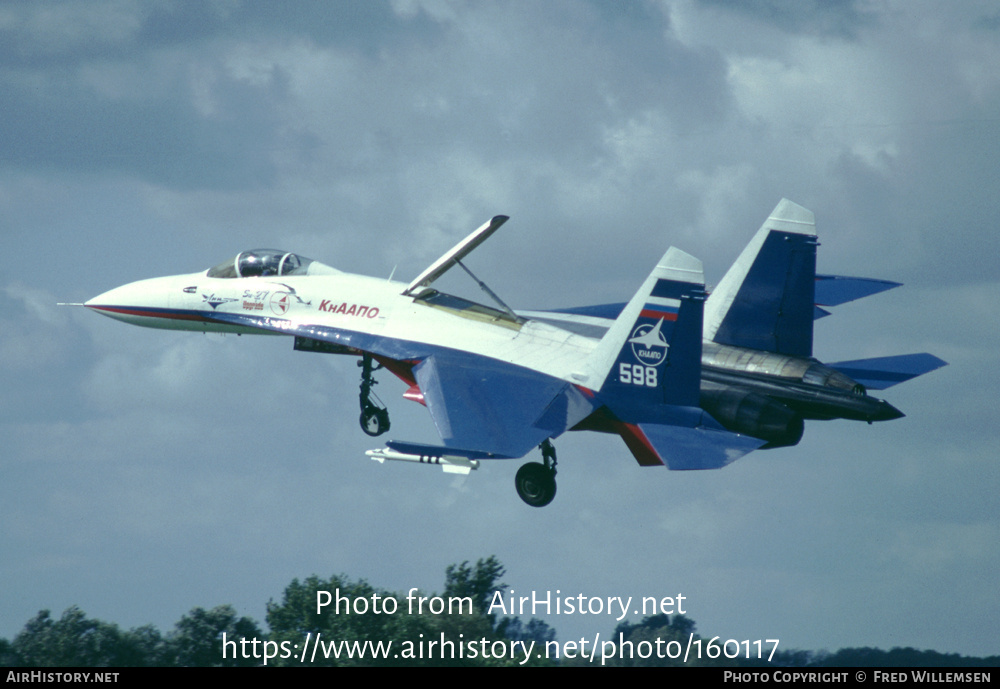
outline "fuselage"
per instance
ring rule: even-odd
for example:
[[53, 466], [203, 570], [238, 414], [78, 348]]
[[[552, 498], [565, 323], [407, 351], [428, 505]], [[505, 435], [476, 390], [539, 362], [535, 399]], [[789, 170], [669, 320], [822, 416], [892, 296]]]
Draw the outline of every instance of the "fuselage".
[[515, 364], [570, 382], [579, 382], [578, 364], [588, 356], [598, 341], [530, 319], [512, 319], [501, 311], [429, 289], [415, 297], [403, 295], [404, 283], [345, 273], [332, 274], [215, 278], [204, 272], [138, 281], [110, 290], [86, 302], [85, 306], [107, 316], [136, 325], [163, 329], [246, 334], [285, 334], [308, 338], [310, 333], [322, 328], [326, 341], [393, 359], [415, 359], [440, 349], [459, 350]]
[[[535, 318], [514, 318], [503, 311], [429, 289], [415, 295], [405, 295], [403, 283], [340, 272], [312, 261], [297, 274], [218, 277], [218, 268], [198, 273], [143, 280], [118, 287], [87, 301], [85, 306], [110, 317], [143, 327], [223, 333], [289, 335], [308, 339], [311, 334], [342, 351], [369, 352], [385, 361], [403, 362], [392, 371], [412, 384], [406, 365], [443, 349], [470, 353], [521, 366], [580, 386], [588, 382], [580, 367], [600, 342], [600, 327], [593, 334], [576, 333]], [[903, 415], [888, 403], [866, 395], [864, 388], [843, 374], [811, 358], [789, 356], [704, 341], [702, 352], [701, 406], [730, 430], [768, 439], [775, 446], [795, 444], [802, 435], [802, 420], [843, 418], [873, 421], [897, 418]]]

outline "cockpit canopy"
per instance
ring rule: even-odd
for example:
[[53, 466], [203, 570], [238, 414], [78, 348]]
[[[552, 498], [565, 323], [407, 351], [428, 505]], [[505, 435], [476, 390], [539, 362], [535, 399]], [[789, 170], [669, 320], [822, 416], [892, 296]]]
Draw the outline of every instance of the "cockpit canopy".
[[235, 257], [208, 270], [207, 277], [220, 278], [236, 278], [302, 275], [331, 275], [341, 272], [317, 261], [288, 252], [272, 249], [255, 249], [242, 252]]

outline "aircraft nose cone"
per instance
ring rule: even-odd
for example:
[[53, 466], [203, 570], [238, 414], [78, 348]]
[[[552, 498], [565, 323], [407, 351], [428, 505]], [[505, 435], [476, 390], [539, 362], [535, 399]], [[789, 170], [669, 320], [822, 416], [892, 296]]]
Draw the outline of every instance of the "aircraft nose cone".
[[84, 302], [83, 306], [93, 309], [97, 309], [102, 306], [111, 304], [120, 303], [121, 300], [115, 298], [115, 292], [120, 290], [122, 288], [116, 288], [100, 294]]
[[906, 415], [892, 405], [884, 401], [882, 401], [879, 406], [876, 416], [871, 420], [878, 421], [887, 421], [905, 417]]
[[138, 325], [148, 325], [152, 327], [160, 327], [152, 321], [158, 318], [169, 305], [169, 299], [174, 287], [172, 278], [155, 278], [126, 284], [112, 289], [96, 296], [85, 302], [84, 306], [100, 314], [119, 320]]
[[122, 312], [136, 305], [138, 301], [132, 283], [114, 288], [98, 295], [84, 302], [84, 306], [104, 315], [115, 317]]

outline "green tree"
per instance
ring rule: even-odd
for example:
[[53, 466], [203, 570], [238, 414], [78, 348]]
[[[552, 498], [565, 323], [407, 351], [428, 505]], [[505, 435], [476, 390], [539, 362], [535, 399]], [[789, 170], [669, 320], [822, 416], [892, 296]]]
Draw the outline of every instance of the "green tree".
[[[324, 644], [309, 665], [324, 666], [412, 665], [411, 660], [397, 657], [395, 651], [382, 658], [375, 658], [370, 646], [389, 641], [395, 643], [429, 637], [433, 630], [427, 617], [409, 614], [397, 594], [375, 588], [363, 580], [353, 581], [341, 574], [325, 580], [313, 575], [303, 581], [295, 579], [286, 587], [280, 603], [270, 601], [267, 606], [267, 621], [271, 631], [269, 640], [289, 648], [301, 647], [308, 635], [314, 643]], [[275, 665], [300, 665], [298, 658], [293, 656], [275, 659]], [[319, 608], [318, 595], [329, 604]], [[364, 652], [352, 650], [365, 647], [366, 642], [370, 642]], [[341, 642], [350, 645], [341, 653]]]
[[495, 556], [477, 560], [475, 566], [470, 566], [467, 560], [458, 565], [448, 565], [445, 574], [445, 595], [452, 597], [470, 598], [477, 611], [489, 620], [492, 629], [496, 625], [496, 614], [488, 612], [495, 594], [505, 588], [506, 584], [500, 580], [507, 571]]
[[241, 653], [223, 655], [223, 633], [227, 641], [234, 641], [238, 647], [241, 639], [261, 639], [264, 635], [254, 620], [248, 617], [239, 617], [232, 606], [222, 605], [208, 610], [198, 607], [193, 609], [177, 622], [174, 630], [167, 638], [164, 661], [170, 665], [196, 667], [230, 667], [259, 665], [261, 661], [253, 658], [244, 658]]
[[179, 665], [190, 666], [214, 666], [257, 665], [258, 661], [239, 658], [223, 661], [221, 649], [222, 632], [235, 640], [245, 637], [263, 637], [262, 632], [254, 621], [246, 617], [238, 617], [231, 606], [221, 606], [208, 611], [197, 607], [181, 619], [167, 639], [153, 626], [145, 626], [122, 632], [117, 625], [89, 618], [76, 606], [66, 610], [58, 620], [53, 619], [48, 610], [41, 610], [15, 638], [9, 649], [16, 664], [34, 667], [71, 666], [92, 667], [126, 667]]
[[14, 639], [11, 648], [24, 666], [37, 667], [54, 667], [77, 666], [100, 667], [122, 666], [137, 660], [128, 653], [122, 643], [122, 634], [116, 625], [89, 619], [77, 606], [66, 609], [59, 620], [53, 620], [48, 610], [41, 610]]
[[121, 637], [119, 657], [120, 666], [131, 667], [141, 667], [162, 666], [170, 664], [166, 641], [162, 636], [158, 629], [151, 625], [145, 625], [122, 633]]
[[0, 667], [19, 667], [23, 665], [20, 658], [14, 650], [10, 641], [6, 639], [0, 639]]

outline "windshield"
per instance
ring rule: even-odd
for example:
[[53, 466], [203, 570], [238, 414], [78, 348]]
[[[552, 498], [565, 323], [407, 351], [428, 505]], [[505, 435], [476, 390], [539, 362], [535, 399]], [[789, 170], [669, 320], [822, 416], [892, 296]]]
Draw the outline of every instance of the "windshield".
[[317, 267], [323, 265], [293, 253], [271, 249], [256, 249], [242, 252], [233, 259], [211, 268], [206, 275], [215, 278], [258, 277], [300, 275], [308, 274], [310, 265], [315, 263]]

